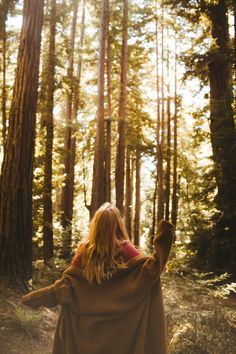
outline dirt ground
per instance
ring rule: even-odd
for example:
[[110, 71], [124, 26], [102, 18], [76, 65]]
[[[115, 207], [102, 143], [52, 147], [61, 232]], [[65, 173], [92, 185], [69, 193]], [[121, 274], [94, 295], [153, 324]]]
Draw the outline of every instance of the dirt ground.
[[[236, 326], [235, 317], [233, 314], [236, 309], [236, 298], [234, 293], [227, 299], [219, 303], [214, 301], [211, 296], [203, 296], [202, 289], [193, 287], [189, 281], [169, 275], [164, 280], [163, 291], [168, 329], [171, 354], [213, 354], [234, 354], [234, 343], [236, 331]], [[59, 308], [49, 309], [32, 310], [21, 304], [21, 295], [10, 289], [0, 286], [0, 354], [48, 354], [52, 353], [53, 338], [59, 310]], [[187, 345], [191, 341], [199, 342], [195, 350]], [[195, 330], [191, 325], [191, 321], [198, 324]], [[208, 348], [199, 352], [200, 347]], [[193, 303], [193, 299], [201, 299], [201, 301], [197, 301]], [[175, 349], [171, 349], [171, 341], [172, 343]], [[213, 345], [218, 348], [212, 350]], [[206, 311], [207, 317], [203, 316]], [[41, 284], [42, 287], [48, 284]], [[182, 327], [185, 322], [186, 326]], [[222, 345], [218, 344], [222, 341]], [[225, 311], [227, 316], [224, 315]]]
[[52, 349], [53, 337], [58, 313], [58, 309], [51, 310], [49, 309], [42, 309], [39, 311], [29, 309], [21, 304], [21, 295], [16, 293], [12, 290], [0, 287], [0, 354], [48, 354], [52, 353]]

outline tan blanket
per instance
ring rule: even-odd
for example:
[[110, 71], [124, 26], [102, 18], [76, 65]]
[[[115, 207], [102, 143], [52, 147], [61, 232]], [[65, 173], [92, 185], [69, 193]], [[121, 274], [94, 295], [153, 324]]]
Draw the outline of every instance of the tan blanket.
[[118, 272], [109, 280], [100, 285], [90, 286], [84, 277], [80, 268], [68, 267], [64, 272], [62, 278], [49, 287], [35, 291], [23, 297], [23, 303], [34, 308], [42, 306], [51, 307], [61, 304], [61, 309], [55, 334], [53, 354], [167, 354], [166, 331], [160, 276], [168, 257], [174, 237], [173, 226], [164, 221], [155, 240], [155, 253], [153, 257], [138, 256], [127, 262], [128, 268]]

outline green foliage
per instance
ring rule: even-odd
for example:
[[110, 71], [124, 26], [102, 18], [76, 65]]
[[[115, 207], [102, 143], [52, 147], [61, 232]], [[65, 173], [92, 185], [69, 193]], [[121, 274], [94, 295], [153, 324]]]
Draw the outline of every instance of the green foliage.
[[234, 353], [235, 324], [236, 320], [234, 308], [234, 303], [224, 303], [221, 299], [230, 289], [235, 292], [235, 284], [227, 284], [217, 287], [217, 284], [227, 279], [228, 275], [224, 274], [218, 277], [212, 277], [213, 273], [200, 273], [189, 268], [188, 275], [177, 276], [173, 272], [167, 273], [162, 277], [164, 290], [169, 350], [170, 354], [197, 354]]
[[1, 325], [13, 330], [21, 331], [22, 332], [30, 337], [38, 338], [39, 334], [38, 327], [42, 320], [42, 314], [38, 311], [26, 309], [20, 305], [8, 300], [6, 300], [8, 310], [3, 310], [1, 307], [0, 313]]
[[224, 352], [233, 353], [234, 349], [235, 323], [236, 319], [234, 310], [235, 304], [233, 295], [236, 292], [235, 283], [230, 282], [230, 275], [226, 273], [217, 276], [212, 272], [200, 272], [196, 269], [191, 267], [189, 262], [192, 256], [186, 248], [177, 244], [175, 247], [176, 257], [169, 260], [167, 267], [167, 271], [162, 278], [164, 291], [166, 316], [167, 320], [167, 329], [169, 344], [169, 350], [171, 354], [178, 354], [183, 353], [192, 354], [205, 353], [212, 354]]

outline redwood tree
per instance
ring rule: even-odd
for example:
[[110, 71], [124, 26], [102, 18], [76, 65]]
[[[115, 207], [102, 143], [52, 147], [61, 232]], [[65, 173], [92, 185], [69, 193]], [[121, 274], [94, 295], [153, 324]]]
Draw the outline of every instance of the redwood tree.
[[63, 258], [69, 257], [70, 253], [71, 246], [72, 224], [73, 206], [74, 186], [74, 153], [75, 149], [73, 145], [75, 141], [73, 136], [74, 132], [73, 126], [74, 122], [72, 118], [72, 110], [74, 90], [74, 52], [75, 40], [76, 28], [78, 9], [78, 0], [73, 0], [72, 5], [73, 14], [72, 19], [70, 37], [68, 55], [68, 64], [67, 71], [68, 87], [66, 95], [66, 128], [64, 141], [65, 147], [65, 157], [64, 164], [65, 178], [64, 185], [62, 189], [61, 210], [61, 224], [63, 228], [63, 243], [62, 254]]
[[107, 30], [108, 13], [109, 5], [109, 0], [102, 0], [101, 5], [100, 28], [99, 51], [98, 76], [98, 98], [97, 123], [94, 158], [93, 174], [92, 193], [92, 199], [90, 209], [90, 217], [92, 217], [95, 212], [100, 205], [105, 202], [105, 156], [104, 121], [104, 87], [105, 65], [106, 38]]
[[118, 131], [118, 141], [116, 163], [115, 184], [116, 190], [116, 205], [123, 215], [124, 203], [124, 178], [125, 156], [125, 122], [126, 116], [127, 94], [127, 76], [128, 54], [128, 0], [124, 0], [123, 3], [124, 4], [123, 11], [123, 25], [121, 61], [121, 68], [120, 87], [119, 108]]
[[53, 117], [54, 95], [55, 81], [54, 77], [55, 73], [55, 46], [56, 24], [56, 0], [51, 0], [50, 5], [50, 22], [49, 45], [48, 53], [46, 61], [45, 90], [45, 103], [43, 120], [46, 127], [46, 140], [45, 163], [44, 177], [43, 198], [43, 205], [44, 209], [43, 214], [43, 236], [44, 248], [43, 246], [44, 261], [46, 262], [53, 257], [53, 225], [52, 202], [52, 164], [53, 142], [53, 136], [54, 126]]
[[126, 179], [126, 183], [125, 204], [125, 217], [126, 227], [129, 235], [132, 240], [132, 220], [133, 210], [132, 212], [133, 204], [133, 174], [131, 150], [130, 146], [127, 146], [126, 151], [126, 175], [125, 173]]
[[3, 164], [0, 185], [0, 273], [3, 278], [11, 282], [11, 284], [18, 283], [23, 284], [31, 275], [32, 263], [31, 259], [32, 233], [32, 187], [33, 167], [35, 128], [38, 81], [41, 35], [43, 19], [43, 14], [44, 0], [38, 0], [36, 3], [31, 0], [25, 0], [23, 11], [23, 22], [22, 26], [13, 94], [9, 120], [9, 127]]
[[6, 28], [6, 24], [8, 9], [7, 3], [5, 0], [0, 6], [1, 6], [0, 10], [1, 16], [0, 18], [1, 20], [0, 35], [2, 47], [2, 82], [1, 103], [2, 123], [2, 137], [3, 147], [5, 146], [6, 132], [6, 100], [7, 96], [6, 91], [6, 45], [7, 37]]
[[134, 244], [137, 246], [139, 246], [140, 240], [140, 178], [141, 158], [141, 154], [137, 147], [136, 153], [135, 164], [135, 174], [136, 172], [135, 179], [135, 206], [134, 225]]
[[161, 130], [159, 135], [160, 141], [158, 139], [157, 143], [157, 147], [158, 165], [157, 169], [158, 179], [158, 204], [157, 221], [160, 221], [164, 216], [164, 208], [163, 175], [163, 161], [164, 143], [165, 133], [164, 135], [165, 123], [165, 109], [164, 104], [165, 100], [164, 95], [164, 37], [163, 10], [163, 6], [162, 8], [162, 17], [161, 38], [162, 38], [161, 45], [162, 50], [161, 51], [161, 115], [160, 130]]
[[169, 221], [170, 209], [170, 186], [171, 154], [171, 109], [170, 104], [171, 106], [170, 87], [170, 53], [168, 41], [169, 35], [169, 31], [167, 27], [167, 81], [167, 98], [166, 102], [167, 122], [167, 131], [166, 152], [166, 181], [165, 200], [166, 204], [165, 211], [165, 218], [168, 222]]
[[177, 133], [178, 125], [178, 118], [177, 116], [178, 112], [178, 108], [177, 87], [177, 41], [175, 37], [175, 55], [174, 74], [175, 78], [174, 99], [174, 114], [173, 121], [174, 119], [174, 124], [173, 131], [174, 129], [173, 144], [173, 182], [172, 199], [171, 220], [171, 221], [175, 226], [177, 221], [178, 199], [178, 186], [177, 175], [178, 157], [177, 153], [178, 143], [178, 137]]
[[[160, 153], [161, 153], [160, 136], [161, 117], [160, 110], [160, 93], [159, 70], [159, 49], [158, 26], [158, 18], [157, 5], [157, 1], [155, 1], [155, 9], [156, 13], [155, 20], [155, 48], [156, 62], [155, 60], [156, 68], [156, 164], [157, 164], [155, 180], [155, 186], [153, 196], [153, 209], [152, 222], [151, 237], [154, 237], [157, 225], [157, 204], [157, 200], [159, 201], [162, 197], [161, 198], [162, 188], [162, 184], [159, 182], [161, 174]], [[160, 220], [160, 203], [158, 201], [159, 218]]]
[[109, 1], [108, 3], [107, 28], [107, 32], [106, 43], [107, 47], [106, 54], [107, 52], [106, 63], [107, 88], [107, 104], [106, 121], [105, 119], [106, 127], [105, 125], [106, 130], [106, 134], [105, 155], [105, 197], [107, 202], [111, 202], [111, 126], [112, 118], [111, 95], [111, 35], [109, 29]]
[[2, 138], [3, 146], [5, 149], [5, 145], [7, 130], [7, 112], [6, 108], [7, 94], [6, 75], [7, 57], [7, 38], [6, 23], [9, 12], [14, 8], [16, 1], [17, 0], [2, 0], [0, 6], [0, 39], [2, 47], [1, 53], [2, 57], [2, 69], [1, 67], [2, 75], [2, 79], [1, 98], [1, 102], [2, 124]]
[[208, 6], [207, 13], [212, 24], [211, 31], [217, 47], [212, 53], [209, 53], [209, 71], [210, 93], [210, 124], [211, 138], [218, 190], [217, 203], [219, 209], [221, 213], [218, 224], [219, 228], [219, 236], [221, 240], [224, 234], [226, 241], [223, 247], [219, 244], [218, 249], [215, 255], [216, 263], [224, 265], [227, 258], [227, 262], [235, 262], [235, 255], [233, 251], [233, 244], [236, 244], [235, 240], [236, 224], [235, 218], [236, 210], [236, 134], [232, 106], [232, 90], [231, 85], [232, 79], [231, 75], [232, 73], [229, 56], [229, 32], [226, 0], [221, 0]]

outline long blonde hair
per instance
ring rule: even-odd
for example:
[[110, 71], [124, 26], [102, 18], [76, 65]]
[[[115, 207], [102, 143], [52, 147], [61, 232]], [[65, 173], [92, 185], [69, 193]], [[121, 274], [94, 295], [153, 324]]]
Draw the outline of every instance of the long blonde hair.
[[103, 280], [111, 278], [114, 272], [117, 270], [126, 268], [122, 255], [120, 243], [120, 240], [130, 239], [129, 237], [123, 220], [118, 209], [113, 205], [109, 203], [104, 203], [96, 212], [91, 222], [87, 240], [80, 245], [77, 252], [81, 254], [81, 262], [84, 275], [89, 283], [93, 284], [94, 280], [97, 284], [101, 284]]

